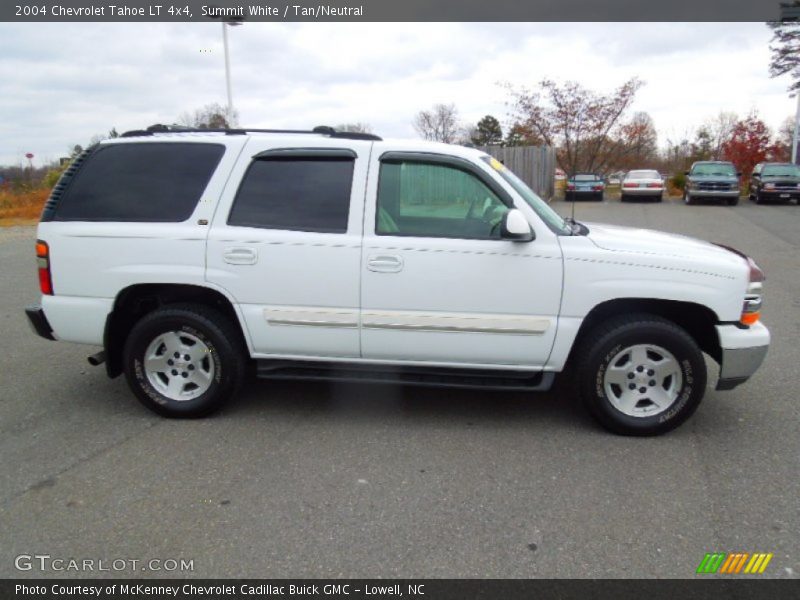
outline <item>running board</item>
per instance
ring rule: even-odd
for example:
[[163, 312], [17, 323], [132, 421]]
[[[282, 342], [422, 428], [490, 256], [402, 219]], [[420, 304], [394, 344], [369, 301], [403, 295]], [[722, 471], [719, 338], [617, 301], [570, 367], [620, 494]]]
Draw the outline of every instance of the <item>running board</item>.
[[259, 378], [277, 380], [347, 381], [351, 382], [380, 383], [439, 387], [472, 388], [515, 391], [548, 391], [555, 380], [555, 373], [551, 372], [508, 371], [446, 368], [438, 367], [393, 367], [389, 365], [368, 365], [362, 364], [307, 361], [292, 361], [265, 359], [257, 359], [256, 364], [256, 373]]

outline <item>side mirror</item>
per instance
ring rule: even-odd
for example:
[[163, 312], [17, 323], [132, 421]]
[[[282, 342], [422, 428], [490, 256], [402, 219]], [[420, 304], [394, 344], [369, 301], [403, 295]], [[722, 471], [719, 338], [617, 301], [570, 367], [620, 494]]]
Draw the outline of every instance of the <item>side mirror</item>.
[[690, 170], [689, 172], [688, 170], [684, 172], [684, 175], [689, 176], [690, 174]]
[[502, 239], [518, 242], [529, 242], [535, 239], [534, 233], [522, 212], [518, 209], [511, 209], [503, 216], [500, 233]]

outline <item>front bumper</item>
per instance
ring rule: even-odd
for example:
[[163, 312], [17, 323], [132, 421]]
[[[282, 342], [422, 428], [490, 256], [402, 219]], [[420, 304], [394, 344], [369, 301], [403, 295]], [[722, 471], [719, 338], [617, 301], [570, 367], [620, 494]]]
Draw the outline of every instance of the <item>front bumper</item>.
[[716, 325], [722, 351], [719, 380], [715, 389], [719, 390], [730, 390], [745, 382], [755, 373], [762, 363], [767, 353], [770, 340], [769, 330], [760, 322], [746, 328], [741, 328], [734, 325]]
[[627, 196], [656, 196], [660, 195], [664, 193], [664, 188], [622, 188], [621, 193]]
[[31, 327], [36, 334], [43, 338], [50, 340], [55, 340], [52, 329], [40, 305], [33, 305], [25, 308], [25, 312]]
[[738, 188], [730, 190], [715, 190], [703, 189], [689, 188], [688, 191], [692, 198], [738, 198], [740, 195], [740, 191]]
[[793, 199], [797, 200], [800, 199], [800, 190], [779, 190], [771, 189], [773, 190], [762, 189], [759, 193], [762, 198], [768, 199], [789, 200]]

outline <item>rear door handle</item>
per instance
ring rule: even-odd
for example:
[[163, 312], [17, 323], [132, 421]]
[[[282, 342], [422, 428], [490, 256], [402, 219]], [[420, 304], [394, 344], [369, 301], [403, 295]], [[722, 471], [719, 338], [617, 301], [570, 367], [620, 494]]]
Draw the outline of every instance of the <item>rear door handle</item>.
[[368, 258], [367, 267], [369, 270], [377, 272], [392, 273], [400, 272], [403, 268], [403, 261], [401, 257], [396, 255], [373, 255]]
[[253, 248], [239, 247], [233, 247], [229, 248], [226, 248], [223, 253], [223, 260], [227, 263], [237, 265], [251, 265], [256, 264], [258, 257], [257, 251]]

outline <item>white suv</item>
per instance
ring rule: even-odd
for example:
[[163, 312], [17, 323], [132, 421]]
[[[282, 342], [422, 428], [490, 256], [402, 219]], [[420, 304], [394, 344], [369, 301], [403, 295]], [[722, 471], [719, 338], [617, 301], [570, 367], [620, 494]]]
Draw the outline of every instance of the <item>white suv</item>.
[[731, 249], [681, 236], [621, 227], [565, 221], [502, 164], [475, 149], [417, 141], [385, 141], [373, 135], [341, 133], [324, 127], [309, 131], [241, 130], [177, 131], [159, 126], [103, 142], [80, 156], [66, 171], [46, 205], [38, 231], [37, 253], [42, 300], [26, 312], [36, 332], [47, 338], [104, 346], [104, 350], [89, 358], [94, 365], [103, 362], [112, 378], [124, 372], [133, 391], [146, 406], [166, 416], [199, 416], [215, 411], [237, 391], [251, 365], [264, 378], [331, 378], [542, 391], [569, 365], [587, 409], [604, 425], [617, 433], [646, 435], [666, 432], [690, 417], [707, 388], [704, 351], [721, 365], [717, 389], [730, 389], [748, 379], [762, 363], [771, 337], [759, 320], [763, 274], [751, 259]]

